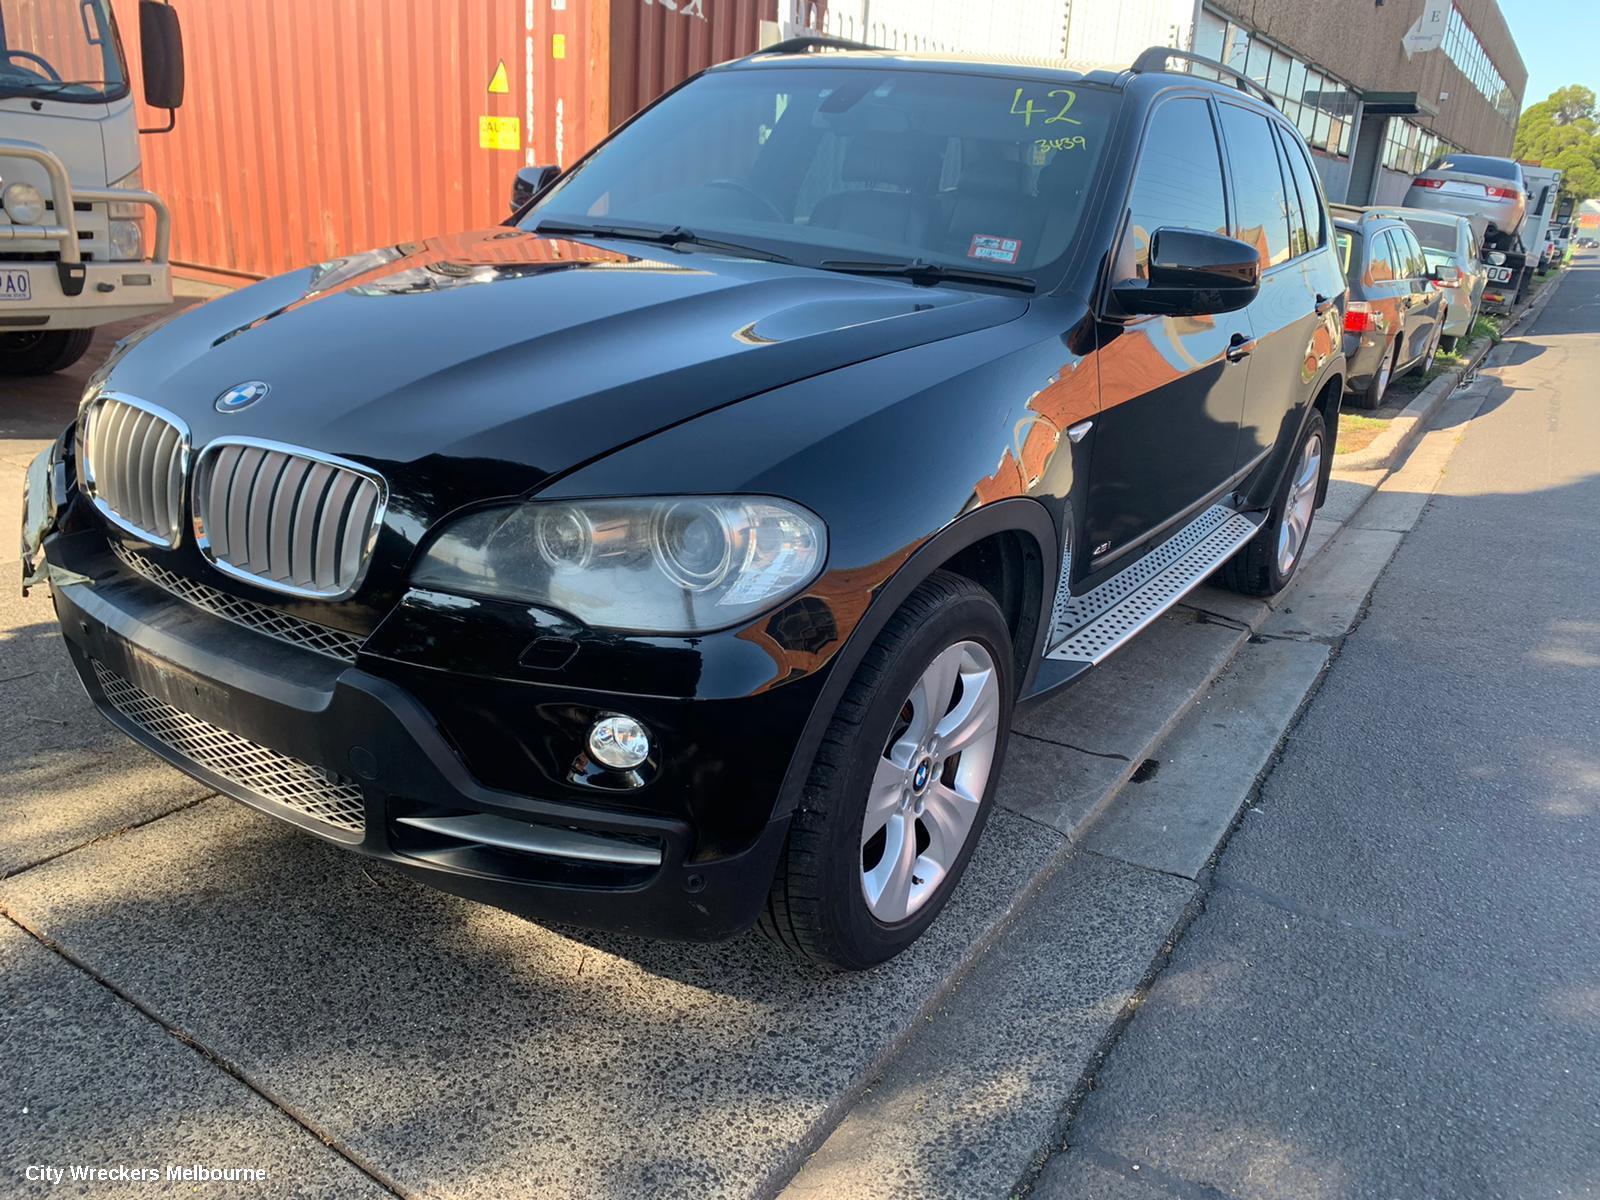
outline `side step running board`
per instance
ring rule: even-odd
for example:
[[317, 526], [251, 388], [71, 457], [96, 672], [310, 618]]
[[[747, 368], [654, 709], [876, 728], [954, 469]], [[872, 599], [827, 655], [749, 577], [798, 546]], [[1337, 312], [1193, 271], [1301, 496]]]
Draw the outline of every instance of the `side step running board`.
[[1222, 505], [1214, 505], [1167, 541], [1085, 595], [1072, 597], [1063, 608], [1063, 625], [1071, 632], [1045, 654], [1048, 659], [1096, 666], [1187, 595], [1256, 534], [1266, 514], [1243, 514]]

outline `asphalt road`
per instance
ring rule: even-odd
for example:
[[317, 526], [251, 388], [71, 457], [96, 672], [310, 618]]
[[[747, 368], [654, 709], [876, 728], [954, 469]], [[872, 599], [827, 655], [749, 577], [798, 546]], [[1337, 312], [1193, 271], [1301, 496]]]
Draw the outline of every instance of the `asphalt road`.
[[1590, 253], [1579, 262], [1488, 389], [1425, 513], [1402, 545], [1217, 865], [1209, 898], [1096, 1079], [1061, 1152], [1044, 1167], [1035, 1196], [1317, 1199], [1600, 1196], [1600, 587], [1600, 259]]

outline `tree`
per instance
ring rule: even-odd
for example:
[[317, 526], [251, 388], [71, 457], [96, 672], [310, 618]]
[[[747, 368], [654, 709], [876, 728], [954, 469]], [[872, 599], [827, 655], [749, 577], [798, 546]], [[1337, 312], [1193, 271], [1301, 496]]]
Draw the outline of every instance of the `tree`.
[[1536, 162], [1563, 172], [1563, 191], [1577, 202], [1600, 195], [1600, 119], [1595, 91], [1579, 84], [1557, 89], [1545, 100], [1530, 106], [1522, 115], [1515, 137], [1513, 153], [1519, 159]]

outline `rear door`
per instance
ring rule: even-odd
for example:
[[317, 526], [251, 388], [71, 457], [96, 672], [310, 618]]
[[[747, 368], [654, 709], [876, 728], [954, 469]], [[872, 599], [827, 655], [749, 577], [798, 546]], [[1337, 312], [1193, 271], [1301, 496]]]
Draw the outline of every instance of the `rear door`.
[[[1246, 357], [1234, 362], [1229, 352], [1250, 342], [1250, 324], [1241, 312], [1191, 317], [1142, 316], [1104, 323], [1099, 360], [1102, 412], [1097, 419], [1086, 514], [1091, 574], [1149, 540], [1225, 487], [1231, 477], [1250, 364]], [[1161, 100], [1151, 113], [1129, 197], [1128, 216], [1113, 264], [1113, 279], [1145, 278], [1151, 236], [1161, 228], [1178, 228], [1225, 234], [1229, 227], [1223, 171], [1210, 103], [1201, 95], [1180, 95]]]
[[[1218, 104], [1225, 147], [1231, 168], [1234, 236], [1257, 247], [1262, 269], [1261, 292], [1247, 309], [1254, 344], [1250, 356], [1250, 374], [1240, 438], [1235, 451], [1235, 470], [1241, 472], [1255, 466], [1271, 452], [1304, 397], [1303, 370], [1322, 319], [1318, 312], [1317, 291], [1306, 261], [1309, 235], [1292, 174], [1268, 118], [1259, 112], [1227, 101]], [[1317, 237], [1324, 236], [1319, 213]]]

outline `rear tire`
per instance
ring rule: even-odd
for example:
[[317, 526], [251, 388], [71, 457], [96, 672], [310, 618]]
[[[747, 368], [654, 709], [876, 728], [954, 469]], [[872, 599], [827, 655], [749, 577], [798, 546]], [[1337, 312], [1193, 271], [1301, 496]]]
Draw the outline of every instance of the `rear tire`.
[[93, 329], [76, 329], [15, 333], [0, 335], [0, 375], [40, 375], [60, 371], [76, 363], [89, 349], [94, 333]]
[[[1247, 595], [1266, 596], [1279, 592], [1291, 581], [1302, 559], [1314, 516], [1326, 463], [1328, 442], [1321, 412], [1312, 410], [1266, 520], [1258, 533], [1219, 570], [1219, 581], [1227, 588]], [[1292, 543], [1291, 553], [1285, 554], [1285, 542]]]
[[1370, 411], [1380, 407], [1389, 385], [1398, 369], [1400, 344], [1398, 336], [1388, 350], [1387, 355], [1379, 369], [1375, 371], [1366, 388], [1350, 395], [1354, 407]]
[[871, 645], [834, 712], [804, 788], [759, 926], [766, 935], [796, 955], [838, 970], [860, 970], [885, 961], [911, 945], [935, 919], [956, 887], [986, 822], [1003, 760], [1015, 693], [1013, 652], [1008, 626], [991, 593], [967, 578], [940, 570], [921, 583]]

